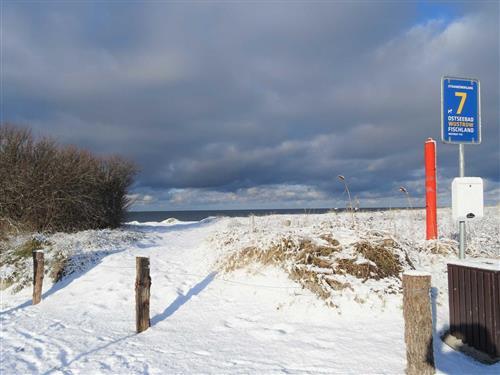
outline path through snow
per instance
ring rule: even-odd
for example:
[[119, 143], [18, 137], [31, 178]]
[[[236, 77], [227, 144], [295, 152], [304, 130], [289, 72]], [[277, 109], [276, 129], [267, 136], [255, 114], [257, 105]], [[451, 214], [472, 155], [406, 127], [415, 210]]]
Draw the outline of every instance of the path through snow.
[[[402, 313], [398, 301], [384, 311], [374, 311], [355, 304], [339, 312], [326, 306], [312, 294], [299, 288], [281, 270], [266, 268], [253, 275], [241, 270], [229, 276], [215, 275], [214, 268], [220, 254], [204, 240], [227, 226], [231, 219], [212, 219], [198, 223], [140, 226], [148, 236], [130, 248], [107, 256], [86, 272], [72, 275], [60, 283], [45, 286], [43, 302], [35, 306], [30, 305], [30, 287], [15, 295], [3, 294], [1, 307], [2, 339], [0, 373], [5, 374], [91, 374], [98, 373], [121, 374], [211, 373], [403, 373], [405, 366]], [[135, 279], [135, 259], [138, 255], [150, 257], [152, 282], [151, 329], [135, 335], [134, 285]], [[484, 366], [450, 349], [435, 339], [437, 370], [448, 373], [500, 373], [500, 365]], [[438, 306], [438, 330], [446, 321], [447, 312]]]

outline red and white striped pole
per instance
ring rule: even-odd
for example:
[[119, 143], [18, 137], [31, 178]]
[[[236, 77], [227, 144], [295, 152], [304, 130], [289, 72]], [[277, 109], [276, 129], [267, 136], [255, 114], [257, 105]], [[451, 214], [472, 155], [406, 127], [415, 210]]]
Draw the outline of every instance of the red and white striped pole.
[[425, 165], [426, 206], [426, 240], [437, 239], [437, 200], [436, 177], [436, 143], [432, 138], [428, 138], [425, 143], [424, 149]]

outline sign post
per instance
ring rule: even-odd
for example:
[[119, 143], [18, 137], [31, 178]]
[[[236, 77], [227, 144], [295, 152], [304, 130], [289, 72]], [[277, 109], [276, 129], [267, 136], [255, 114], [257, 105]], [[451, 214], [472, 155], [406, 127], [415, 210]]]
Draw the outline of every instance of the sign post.
[[[460, 220], [459, 223], [459, 259], [465, 259], [466, 237], [466, 228], [464, 220]], [[465, 161], [464, 148], [464, 144], [459, 144], [459, 177], [465, 177]]]
[[[441, 138], [444, 143], [459, 144], [459, 177], [465, 177], [465, 169], [464, 144], [481, 144], [481, 123], [480, 100], [480, 83], [478, 79], [461, 78], [444, 76], [441, 81]], [[465, 221], [459, 220], [459, 255], [460, 259], [465, 258]]]

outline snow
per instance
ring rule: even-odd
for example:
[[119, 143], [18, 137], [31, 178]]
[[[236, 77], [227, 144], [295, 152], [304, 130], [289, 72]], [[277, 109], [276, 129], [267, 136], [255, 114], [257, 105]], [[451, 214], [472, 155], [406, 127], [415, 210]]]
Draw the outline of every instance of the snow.
[[[356, 228], [351, 228], [352, 216], [348, 214], [266, 216], [251, 218], [214, 218], [188, 223], [131, 223], [120, 231], [99, 232], [93, 231], [72, 235], [57, 234], [47, 238], [53, 242], [58, 239], [68, 253], [87, 254], [71, 274], [54, 285], [45, 277], [42, 302], [34, 306], [30, 305], [31, 287], [14, 294], [8, 288], [1, 293], [1, 349], [0, 374], [46, 373], [51, 374], [279, 373], [404, 373], [406, 362], [401, 294], [377, 294], [372, 291], [383, 286], [372, 280], [357, 283], [337, 297], [336, 308], [328, 307], [323, 301], [288, 278], [282, 269], [254, 264], [231, 273], [219, 273], [221, 259], [248, 244], [265, 246], [282, 236], [300, 236], [313, 238], [327, 227], [343, 246], [366, 235], [389, 234], [410, 250], [418, 270], [432, 273], [432, 310], [434, 318], [434, 351], [438, 373], [469, 374], [500, 374], [500, 363], [490, 366], [479, 363], [445, 345], [438, 337], [448, 328], [446, 263], [456, 258], [456, 229], [449, 209], [439, 211], [440, 241], [423, 241], [424, 226], [422, 210], [356, 213]], [[484, 219], [468, 229], [469, 256], [496, 258], [500, 255], [498, 209], [486, 209]], [[151, 328], [140, 334], [135, 334], [135, 312], [134, 289], [136, 256], [151, 257]]]
[[448, 264], [458, 265], [461, 266], [481, 269], [495, 271], [500, 271], [500, 260], [491, 259], [483, 258], [474, 258], [476, 259], [471, 259], [459, 260], [449, 261]]
[[405, 275], [409, 276], [422, 277], [430, 276], [432, 275], [428, 272], [415, 270], [408, 270], [410, 271], [406, 271], [402, 274]]
[[159, 222], [143, 222], [133, 221], [126, 223], [127, 225], [132, 226], [136, 225], [141, 226], [165, 226], [182, 225], [186, 225], [196, 223], [195, 221], [187, 221], [183, 222], [178, 220], [174, 218], [169, 218]]

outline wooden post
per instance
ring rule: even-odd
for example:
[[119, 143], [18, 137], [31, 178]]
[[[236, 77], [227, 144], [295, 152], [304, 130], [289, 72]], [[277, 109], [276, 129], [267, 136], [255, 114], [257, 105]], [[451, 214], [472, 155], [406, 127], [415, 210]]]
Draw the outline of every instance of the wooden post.
[[136, 329], [137, 333], [144, 331], [150, 327], [150, 288], [151, 284], [150, 271], [150, 265], [149, 258], [145, 257], [136, 257], [136, 280], [135, 284], [136, 302]]
[[42, 293], [42, 289], [44, 274], [44, 252], [41, 250], [37, 250], [32, 253], [33, 257], [33, 294], [32, 303], [33, 305], [37, 304], [41, 301]]
[[406, 373], [410, 375], [425, 374], [434, 374], [435, 370], [433, 350], [432, 323], [432, 317], [430, 301], [431, 276], [428, 272], [411, 271], [403, 273], [403, 310], [405, 325], [405, 336], [407, 363]]

